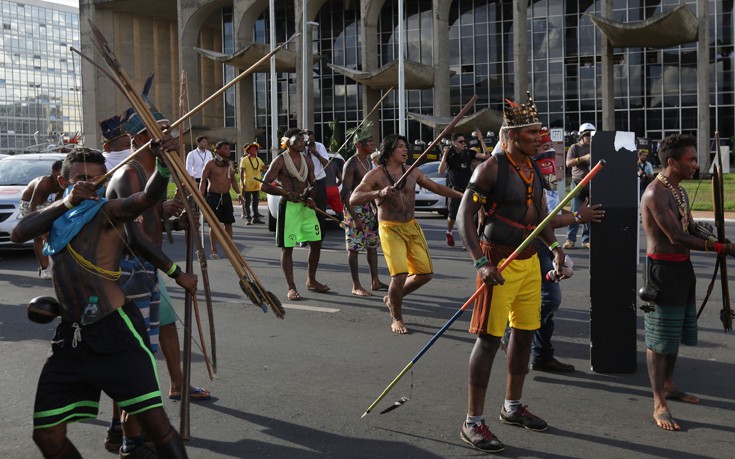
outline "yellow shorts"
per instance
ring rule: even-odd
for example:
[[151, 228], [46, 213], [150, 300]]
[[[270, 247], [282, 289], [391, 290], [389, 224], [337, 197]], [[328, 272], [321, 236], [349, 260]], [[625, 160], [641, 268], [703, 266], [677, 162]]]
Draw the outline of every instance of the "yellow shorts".
[[415, 220], [405, 222], [379, 221], [379, 228], [380, 241], [391, 276], [399, 274], [432, 274], [433, 270], [425, 237], [420, 226]]
[[[512, 261], [501, 273], [505, 280], [504, 284], [488, 288], [476, 299], [469, 332], [480, 334], [488, 334], [499, 337], [503, 335], [508, 323], [511, 327], [523, 330], [537, 330], [540, 326], [541, 304], [541, 277], [538, 256], [534, 253], [530, 258]], [[482, 285], [482, 281], [478, 276], [475, 281], [478, 288]]]

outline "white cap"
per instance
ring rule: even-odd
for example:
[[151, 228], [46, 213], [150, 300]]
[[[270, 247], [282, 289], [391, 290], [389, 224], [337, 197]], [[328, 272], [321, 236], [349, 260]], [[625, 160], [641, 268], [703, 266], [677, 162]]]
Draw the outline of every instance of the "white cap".
[[582, 135], [587, 132], [592, 132], [596, 131], [596, 127], [591, 123], [584, 123], [580, 125], [579, 130], [579, 135]]

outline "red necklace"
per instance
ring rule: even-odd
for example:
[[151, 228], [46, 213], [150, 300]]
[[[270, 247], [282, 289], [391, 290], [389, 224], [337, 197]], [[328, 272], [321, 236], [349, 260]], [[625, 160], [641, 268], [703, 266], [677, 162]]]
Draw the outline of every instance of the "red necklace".
[[505, 152], [507, 157], [510, 163], [515, 169], [522, 180], [526, 186], [526, 190], [527, 206], [531, 207], [533, 203], [533, 191], [534, 171], [529, 158], [526, 158], [527, 166], [531, 169], [530, 178], [527, 178], [525, 174], [512, 158], [510, 154], [506, 150]]

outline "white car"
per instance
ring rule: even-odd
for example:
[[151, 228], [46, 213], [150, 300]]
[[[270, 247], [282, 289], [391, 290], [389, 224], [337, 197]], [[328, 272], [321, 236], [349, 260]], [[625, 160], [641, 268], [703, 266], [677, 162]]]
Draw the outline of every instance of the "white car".
[[[448, 216], [448, 198], [438, 195], [427, 189], [420, 187], [417, 183], [416, 187], [415, 206], [416, 211], [438, 212], [442, 216]], [[419, 165], [418, 169], [422, 171], [428, 178], [441, 185], [446, 185], [446, 171], [443, 175], [438, 173], [440, 161], [434, 161]]]
[[[276, 230], [278, 207], [281, 197], [282, 196], [267, 194], [268, 220], [268, 230], [275, 233]], [[337, 163], [341, 172], [345, 162], [344, 158], [338, 153], [328, 153], [330, 158], [334, 158], [333, 161]], [[335, 211], [328, 207], [327, 212], [335, 216], [341, 220], [343, 216], [337, 215]], [[341, 191], [341, 184], [340, 189]]]
[[21, 245], [10, 242], [10, 235], [20, 219], [19, 212], [20, 197], [29, 182], [38, 177], [50, 174], [52, 165], [55, 161], [66, 158], [66, 154], [60, 153], [31, 153], [8, 156], [0, 160], [0, 248], [21, 248], [32, 247], [32, 241], [27, 241]]

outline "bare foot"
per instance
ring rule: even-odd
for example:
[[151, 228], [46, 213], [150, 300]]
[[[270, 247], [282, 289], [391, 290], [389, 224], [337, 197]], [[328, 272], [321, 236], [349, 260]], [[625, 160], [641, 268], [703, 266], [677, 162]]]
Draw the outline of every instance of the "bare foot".
[[383, 300], [390, 312], [392, 319], [391, 329], [394, 335], [401, 334], [407, 334], [408, 331], [403, 322], [402, 316], [396, 317], [391, 303], [390, 302], [389, 296], [385, 295]]
[[385, 290], [387, 291], [389, 287], [388, 285], [383, 283], [384, 282], [377, 281], [377, 283], [375, 282], [372, 283], [372, 287], [371, 287], [373, 291], [378, 291]]
[[696, 404], [700, 403], [700, 399], [694, 395], [688, 394], [681, 390], [677, 388], [673, 388], [672, 390], [666, 391], [665, 396], [666, 400], [673, 400], [680, 401], [686, 403]]
[[352, 288], [352, 295], [359, 296], [361, 296], [368, 297], [373, 295], [362, 287]]
[[316, 281], [312, 281], [314, 282], [307, 282], [306, 286], [308, 290], [313, 291], [317, 293], [325, 293], [329, 291], [330, 291], [330, 287], [324, 284], [322, 284]]
[[289, 289], [287, 294], [287, 298], [292, 301], [297, 301], [301, 300], [301, 296], [300, 295], [296, 289]]
[[393, 319], [391, 326], [392, 332], [393, 330], [394, 335], [403, 334], [408, 334], [408, 330], [405, 326], [402, 320]]
[[681, 429], [679, 425], [668, 410], [665, 410], [658, 413], [654, 413], [654, 420], [659, 427], [665, 430], [672, 431], [677, 431]]

